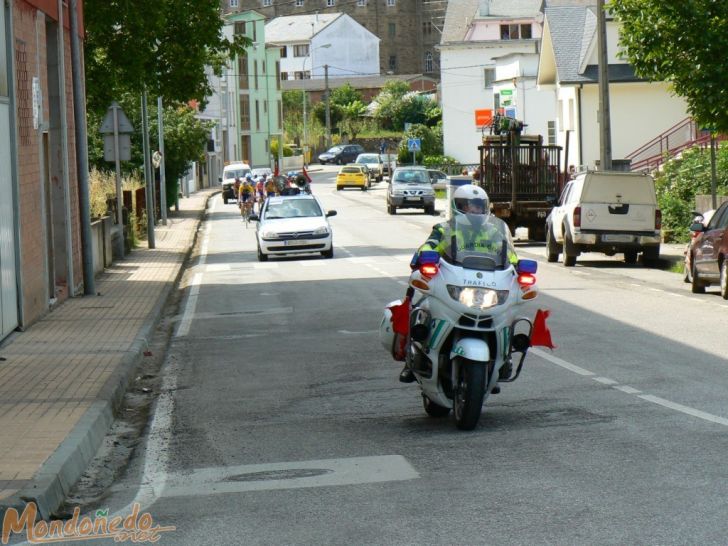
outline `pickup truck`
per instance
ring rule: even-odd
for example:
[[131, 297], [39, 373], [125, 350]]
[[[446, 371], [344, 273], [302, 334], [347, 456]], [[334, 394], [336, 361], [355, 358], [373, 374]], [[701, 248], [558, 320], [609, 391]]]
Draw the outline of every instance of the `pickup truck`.
[[578, 175], [566, 185], [557, 204], [546, 218], [546, 257], [549, 262], [558, 262], [559, 254], [563, 254], [563, 264], [568, 267], [575, 265], [577, 257], [581, 252], [596, 251], [611, 255], [623, 252], [625, 263], [636, 264], [638, 253], [642, 253], [644, 263], [649, 265], [659, 259], [661, 235], [661, 214], [658, 208], [653, 178], [646, 174], [619, 172], [587, 171]]

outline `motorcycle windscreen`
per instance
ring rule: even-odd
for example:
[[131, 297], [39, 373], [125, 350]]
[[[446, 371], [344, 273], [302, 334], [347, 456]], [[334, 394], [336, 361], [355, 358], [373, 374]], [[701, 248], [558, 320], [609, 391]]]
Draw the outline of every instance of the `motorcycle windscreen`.
[[470, 269], [488, 271], [503, 270], [510, 267], [509, 256], [515, 256], [515, 250], [512, 238], [507, 224], [493, 215], [470, 215], [460, 214], [454, 216], [449, 223], [445, 233], [446, 241], [445, 259], [449, 262]]

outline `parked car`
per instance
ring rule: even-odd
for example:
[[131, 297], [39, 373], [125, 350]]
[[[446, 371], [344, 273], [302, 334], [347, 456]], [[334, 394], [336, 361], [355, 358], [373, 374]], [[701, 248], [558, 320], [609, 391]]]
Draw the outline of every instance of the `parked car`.
[[[684, 254], [684, 262], [683, 266], [684, 282], [688, 283], [692, 283], [692, 267], [690, 253], [693, 240], [701, 233], [696, 231], [691, 231], [691, 240], [686, 246]], [[693, 214], [693, 218], [691, 225], [697, 222], [701, 223], [705, 226], [707, 226], [716, 210], [712, 209], [702, 213], [695, 211]]]
[[325, 212], [317, 198], [309, 194], [297, 194], [299, 195], [271, 197], [267, 199], [260, 216], [254, 215], [250, 219], [258, 221], [256, 233], [258, 261], [266, 261], [270, 256], [320, 252], [326, 258], [332, 258], [334, 254], [332, 232], [328, 219], [338, 213], [334, 210]]
[[696, 234], [692, 240], [686, 257], [691, 273], [691, 287], [693, 293], [704, 293], [706, 288], [717, 283], [720, 288], [720, 294], [724, 299], [728, 299], [728, 202], [724, 202], [715, 212], [705, 226], [702, 222], [696, 222], [691, 225], [691, 231]]
[[609, 255], [623, 252], [625, 263], [636, 264], [638, 253], [642, 252], [645, 264], [658, 261], [661, 238], [661, 214], [658, 210], [653, 178], [646, 174], [619, 172], [588, 171], [579, 174], [565, 186], [559, 201], [546, 218], [546, 255], [549, 262], [558, 262], [559, 253], [563, 254], [564, 266], [574, 266], [579, 253], [591, 251], [602, 252]]
[[397, 166], [397, 159], [398, 159], [396, 154], [381, 154], [383, 165], [383, 177], [391, 177], [391, 174]]
[[235, 184], [236, 178], [242, 180], [246, 175], [251, 173], [251, 169], [248, 164], [240, 162], [234, 162], [223, 167], [223, 175], [221, 180], [222, 186], [222, 197], [225, 204], [230, 200], [237, 202], [237, 188]]
[[357, 156], [355, 163], [360, 164], [365, 164], [368, 168], [370, 177], [372, 182], [379, 182], [383, 180], [384, 174], [383, 168], [384, 166], [380, 154], [372, 153], [364, 153]]
[[273, 171], [269, 168], [256, 168], [252, 169], [252, 176], [255, 177], [266, 175], [266, 177], [270, 177], [273, 175]]
[[430, 177], [430, 181], [433, 185], [436, 184], [447, 184], [448, 175], [442, 171], [434, 169], [428, 169], [429, 177]]
[[393, 175], [388, 187], [387, 198], [387, 207], [389, 214], [395, 214], [398, 208], [423, 208], [426, 214], [435, 214], [435, 193], [430, 182], [428, 171], [423, 167], [412, 166], [414, 167], [400, 167], [394, 170]]
[[334, 146], [324, 153], [320, 154], [318, 158], [321, 164], [332, 163], [340, 165], [353, 162], [359, 154], [365, 152], [361, 145], [352, 144], [347, 145], [342, 145]]
[[367, 166], [360, 164], [351, 164], [345, 166], [340, 169], [336, 179], [336, 190], [339, 191], [346, 187], [355, 187], [359, 188], [363, 191], [366, 191], [371, 185]]

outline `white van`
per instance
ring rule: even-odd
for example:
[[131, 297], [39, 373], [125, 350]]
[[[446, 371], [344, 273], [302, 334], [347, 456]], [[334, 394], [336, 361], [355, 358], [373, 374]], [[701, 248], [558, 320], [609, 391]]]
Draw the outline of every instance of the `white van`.
[[235, 162], [224, 166], [222, 181], [222, 195], [223, 201], [226, 205], [229, 199], [235, 201], [236, 203], [237, 199], [235, 184], [235, 179], [237, 178], [241, 180], [248, 174], [252, 172], [250, 167], [248, 164], [241, 162]]
[[563, 254], [564, 266], [575, 266], [577, 256], [582, 252], [591, 251], [605, 252], [608, 256], [623, 252], [625, 263], [636, 263], [638, 253], [642, 253], [645, 264], [657, 261], [659, 257], [661, 234], [661, 214], [657, 207], [657, 202], [653, 178], [647, 174], [620, 172], [587, 171], [579, 174], [565, 186], [558, 203], [552, 210], [546, 220], [547, 241], [546, 253], [549, 263], [558, 261], [559, 253]]

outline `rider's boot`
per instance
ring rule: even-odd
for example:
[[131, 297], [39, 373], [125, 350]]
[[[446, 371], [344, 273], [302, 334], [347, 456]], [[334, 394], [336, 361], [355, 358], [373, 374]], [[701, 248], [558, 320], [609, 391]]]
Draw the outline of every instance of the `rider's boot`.
[[406, 363], [399, 375], [399, 381], [403, 383], [411, 383], [415, 381], [415, 375]]

